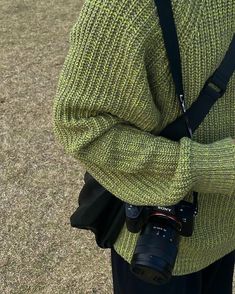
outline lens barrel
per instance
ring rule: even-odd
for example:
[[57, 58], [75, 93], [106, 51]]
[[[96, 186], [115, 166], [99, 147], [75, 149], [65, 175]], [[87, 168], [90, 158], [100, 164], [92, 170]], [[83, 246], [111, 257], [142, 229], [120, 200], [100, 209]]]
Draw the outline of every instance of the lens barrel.
[[178, 250], [180, 235], [172, 226], [168, 224], [166, 220], [159, 219], [155, 217], [152, 217], [143, 229], [138, 239], [131, 263], [130, 269], [137, 277], [149, 283], [159, 285], [167, 283], [171, 278]]

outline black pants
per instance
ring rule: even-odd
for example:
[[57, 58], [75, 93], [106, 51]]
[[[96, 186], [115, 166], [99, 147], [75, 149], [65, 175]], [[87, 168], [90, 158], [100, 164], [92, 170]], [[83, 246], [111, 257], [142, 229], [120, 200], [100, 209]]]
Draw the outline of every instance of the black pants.
[[200, 271], [191, 274], [179, 276], [173, 276], [168, 284], [159, 286], [147, 283], [137, 278], [129, 269], [129, 265], [121, 256], [117, 254], [115, 250], [111, 248], [111, 258], [113, 282], [114, 294], [186, 294], [231, 294], [233, 293], [232, 289], [234, 265], [235, 251], [232, 252]]

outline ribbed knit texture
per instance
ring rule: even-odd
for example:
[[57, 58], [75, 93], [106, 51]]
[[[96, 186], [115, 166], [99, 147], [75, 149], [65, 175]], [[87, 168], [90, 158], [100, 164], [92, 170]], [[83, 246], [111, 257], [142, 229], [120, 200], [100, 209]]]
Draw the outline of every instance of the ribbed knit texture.
[[[60, 75], [53, 107], [53, 119], [55, 136], [68, 154], [76, 158], [81, 165], [109, 191], [124, 201], [137, 205], [169, 205], [177, 203], [184, 198], [190, 200], [192, 191], [199, 191], [199, 213], [195, 220], [195, 229], [192, 237], [182, 237], [173, 274], [180, 275], [198, 271], [235, 249], [235, 144], [231, 141], [235, 134], [235, 75], [232, 76], [225, 94], [214, 106], [194, 134], [192, 139], [185, 137], [176, 143], [158, 135], [163, 128], [182, 113], [177, 100], [154, 1], [150, 0], [90, 0], [85, 2], [78, 18], [69, 35], [70, 47]], [[235, 0], [201, 0], [195, 1], [173, 0], [173, 8], [180, 46], [183, 79], [187, 108], [196, 99], [204, 83], [220, 63], [229, 45], [235, 30]], [[117, 252], [130, 263], [137, 239], [139, 234], [129, 233], [125, 224], [114, 246]]]

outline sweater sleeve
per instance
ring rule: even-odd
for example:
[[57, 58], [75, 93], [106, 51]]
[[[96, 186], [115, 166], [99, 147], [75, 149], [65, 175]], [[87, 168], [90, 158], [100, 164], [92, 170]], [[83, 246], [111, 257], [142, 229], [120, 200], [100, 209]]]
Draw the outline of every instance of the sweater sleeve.
[[144, 60], [144, 46], [133, 40], [133, 34], [134, 28], [126, 25], [125, 19], [115, 21], [110, 24], [110, 14], [100, 8], [93, 6], [89, 2], [85, 2], [77, 21], [72, 28], [69, 36], [70, 46], [60, 75], [53, 106], [53, 124], [54, 134], [67, 153], [76, 158], [95, 179], [109, 191], [124, 201], [136, 205], [173, 205], [182, 200], [189, 191], [230, 194], [234, 192], [235, 186], [235, 147], [230, 136], [209, 144], [202, 144], [185, 137], [176, 142], [151, 133], [157, 125], [161, 119], [161, 114], [155, 104], [149, 88]]

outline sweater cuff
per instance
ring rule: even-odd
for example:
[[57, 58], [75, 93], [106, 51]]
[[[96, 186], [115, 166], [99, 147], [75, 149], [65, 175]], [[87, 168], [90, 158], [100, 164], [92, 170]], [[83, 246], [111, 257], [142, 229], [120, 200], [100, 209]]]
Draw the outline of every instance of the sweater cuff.
[[235, 190], [235, 145], [231, 136], [226, 138], [209, 144], [202, 144], [191, 140], [191, 160], [190, 164], [191, 174], [193, 178], [194, 185], [193, 186], [193, 191], [204, 193], [219, 193], [227, 195], [233, 194]]

